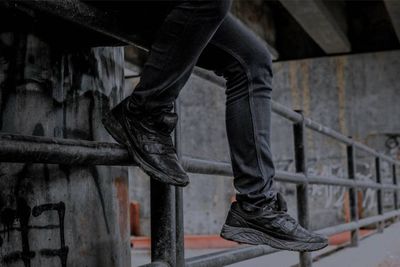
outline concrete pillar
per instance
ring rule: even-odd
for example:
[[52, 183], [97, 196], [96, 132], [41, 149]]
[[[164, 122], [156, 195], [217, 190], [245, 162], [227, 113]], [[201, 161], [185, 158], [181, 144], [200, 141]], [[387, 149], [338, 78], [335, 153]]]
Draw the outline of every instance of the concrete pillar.
[[[128, 177], [126, 167], [106, 167], [35, 164], [20, 164], [0, 163], [0, 266], [30, 266], [35, 267], [78, 266], [97, 267], [130, 266], [130, 235], [128, 223]], [[0, 131], [21, 134], [76, 139], [112, 141], [101, 125], [102, 115], [123, 98], [123, 48], [70, 49], [66, 46], [62, 47], [49, 36], [45, 39], [34, 33], [14, 32], [0, 32]]]

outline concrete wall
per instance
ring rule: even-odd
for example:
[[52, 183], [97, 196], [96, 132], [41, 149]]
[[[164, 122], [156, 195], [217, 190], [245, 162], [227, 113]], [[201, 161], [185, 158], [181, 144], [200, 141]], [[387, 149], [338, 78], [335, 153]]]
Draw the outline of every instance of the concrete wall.
[[[384, 145], [391, 136], [400, 136], [400, 125], [398, 118], [400, 111], [400, 86], [397, 80], [400, 67], [400, 51], [374, 53], [275, 63], [274, 68], [275, 77], [274, 82], [275, 86], [274, 99], [278, 102], [296, 109], [302, 109], [305, 115], [319, 122], [369, 145], [382, 152], [400, 158], [399, 146], [390, 148]], [[329, 175], [345, 178], [347, 171], [346, 163], [343, 159], [345, 155], [345, 147], [321, 135], [308, 131], [306, 135], [309, 152], [308, 164], [310, 173]], [[321, 219], [317, 220], [323, 225], [333, 224], [342, 217], [342, 204], [344, 196], [344, 189], [337, 187], [313, 185], [310, 192], [313, 197], [313, 213]], [[287, 123], [274, 116], [273, 120], [275, 125], [272, 140], [274, 155], [280, 169], [293, 170], [292, 152], [291, 145], [283, 137]], [[361, 153], [357, 153], [359, 161], [357, 165], [357, 178], [362, 179], [375, 179], [374, 159]], [[375, 191], [367, 189], [364, 193], [363, 205], [366, 210], [365, 215], [376, 214]], [[390, 179], [389, 167], [387, 163], [382, 163], [384, 179]], [[391, 195], [386, 195], [389, 204]]]
[[[93, 267], [108, 266], [130, 266], [130, 234], [128, 228], [128, 176], [126, 167], [111, 167], [75, 166], [47, 164], [18, 164], [0, 163], [0, 266], [19, 266], [46, 267], [89, 266]], [[119, 48], [106, 48], [71, 50], [54, 45], [54, 40], [43, 39], [27, 30], [23, 32], [0, 32], [0, 131], [17, 134], [76, 139], [112, 141], [101, 125], [102, 115], [123, 98], [123, 50]]]
[[[302, 109], [306, 115], [321, 123], [346, 134], [377, 149], [400, 159], [400, 150], [397, 144], [388, 149], [384, 144], [393, 136], [400, 136], [400, 125], [398, 118], [400, 111], [400, 84], [398, 80], [400, 65], [400, 51], [386, 52], [322, 58], [274, 63], [274, 100], [294, 109]], [[225, 101], [224, 88], [194, 74], [180, 95], [182, 105], [183, 153], [191, 156], [222, 161], [229, 161], [224, 118]], [[231, 200], [234, 194], [231, 178], [191, 174], [191, 184], [184, 190], [185, 204], [185, 232], [193, 234], [217, 234], [223, 223]], [[345, 146], [320, 135], [307, 131], [306, 135], [309, 172], [317, 174], [341, 177], [346, 177]], [[310, 187], [312, 219], [312, 227], [317, 228], [336, 224], [344, 221], [343, 203], [346, 196], [345, 190], [339, 187], [314, 185]], [[294, 171], [293, 152], [293, 140], [291, 123], [273, 114], [272, 137], [272, 147], [277, 170]], [[149, 234], [149, 180], [138, 169], [133, 168], [130, 177], [131, 185], [131, 198], [140, 202], [141, 208], [142, 234]], [[362, 154], [358, 154], [357, 175], [359, 179], [373, 179], [375, 172], [373, 158], [369, 158]], [[296, 214], [295, 186], [277, 183], [276, 187], [287, 196], [290, 213]], [[364, 192], [363, 204], [365, 216], [376, 213], [375, 192], [370, 189]], [[389, 166], [383, 161], [384, 178], [389, 179]], [[392, 195], [387, 194], [386, 199], [388, 207]]]

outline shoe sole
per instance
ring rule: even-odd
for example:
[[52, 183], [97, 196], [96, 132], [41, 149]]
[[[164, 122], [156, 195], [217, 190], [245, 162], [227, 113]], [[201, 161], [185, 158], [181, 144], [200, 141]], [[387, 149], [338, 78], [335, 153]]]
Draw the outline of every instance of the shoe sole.
[[303, 252], [307, 252], [319, 250], [326, 247], [329, 244], [325, 242], [319, 243], [310, 243], [294, 241], [288, 241], [275, 238], [263, 232], [254, 229], [248, 228], [236, 227], [230, 226], [225, 224], [222, 229], [220, 236], [225, 239], [243, 244], [256, 245], [268, 245], [274, 248], [284, 250], [296, 251]]
[[125, 126], [115, 118], [115, 117], [111, 112], [103, 118], [102, 122], [104, 126], [107, 131], [117, 142], [126, 146], [130, 155], [132, 156], [134, 160], [142, 170], [152, 178], [163, 183], [166, 183], [171, 185], [183, 187], [189, 184], [188, 182], [184, 183], [177, 182], [169, 176], [159, 171], [146, 162], [132, 147], [130, 143], [130, 137], [125, 133], [127, 132]]

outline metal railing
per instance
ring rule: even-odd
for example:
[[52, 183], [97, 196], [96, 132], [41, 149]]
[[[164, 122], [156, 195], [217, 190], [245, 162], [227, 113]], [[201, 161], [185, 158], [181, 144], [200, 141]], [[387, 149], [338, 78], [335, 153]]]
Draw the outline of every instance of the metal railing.
[[[301, 225], [307, 228], [309, 224], [308, 193], [307, 189], [310, 184], [334, 185], [348, 188], [350, 198], [351, 222], [330, 227], [316, 231], [326, 235], [330, 235], [346, 231], [351, 231], [351, 244], [357, 247], [359, 240], [359, 228], [378, 222], [378, 230], [383, 232], [385, 220], [399, 216], [398, 195], [400, 188], [397, 183], [396, 166], [400, 166], [400, 162], [378, 152], [335, 131], [306, 118], [299, 112], [293, 111], [277, 103], [273, 102], [272, 108], [274, 112], [293, 122], [296, 173], [277, 171], [275, 179], [279, 181], [297, 184], [297, 197], [298, 219]], [[265, 246], [239, 247], [220, 252], [184, 259], [183, 211], [182, 188], [166, 185], [151, 179], [151, 203], [152, 263], [147, 266], [221, 266], [272, 253], [278, 250]], [[113, 143], [28, 136], [0, 133], [0, 162], [28, 162], [35, 163], [107, 165], [136, 165], [130, 158], [128, 152], [123, 146]], [[348, 179], [313, 175], [307, 174], [305, 141], [304, 134], [306, 127], [343, 143], [347, 146]], [[175, 142], [178, 155], [186, 171], [193, 173], [233, 176], [230, 164], [181, 156], [181, 126], [179, 120], [175, 133]], [[355, 149], [363, 151], [375, 157], [376, 177], [376, 182], [358, 181], [355, 176]], [[357, 190], [363, 188], [371, 188], [377, 190], [378, 195], [377, 199], [378, 215], [362, 219], [358, 218]], [[382, 183], [381, 170], [381, 163], [384, 159], [392, 166], [393, 183], [388, 184]], [[386, 213], [383, 209], [383, 190], [391, 190], [394, 194], [394, 210]], [[300, 253], [300, 266], [305, 267], [312, 266], [312, 260], [309, 253]], [[176, 104], [176, 112], [180, 114], [180, 107]]]
[[[379, 230], [383, 232], [385, 220], [400, 216], [400, 212], [398, 204], [398, 193], [400, 188], [397, 182], [396, 166], [400, 166], [400, 162], [380, 153], [329, 128], [304, 117], [301, 112], [295, 112], [273, 101], [272, 108], [275, 113], [291, 121], [293, 125], [296, 173], [277, 171], [274, 180], [297, 184], [297, 205], [299, 222], [305, 227], [309, 227], [309, 215], [307, 187], [311, 184], [316, 184], [340, 186], [348, 188], [350, 198], [351, 222], [330, 227], [316, 231], [326, 235], [330, 235], [346, 231], [351, 231], [351, 244], [357, 246], [360, 238], [359, 229], [364, 226], [379, 223]], [[146, 266], [222, 266], [275, 252], [278, 250], [265, 246], [259, 246], [241, 247], [220, 252], [185, 259], [184, 254], [183, 208], [182, 189], [160, 183], [151, 179], [151, 234], [152, 263]], [[0, 162], [22, 162], [64, 164], [115, 165], [136, 165], [130, 158], [126, 149], [119, 144], [90, 141], [72, 140], [31, 136], [25, 136], [0, 133]], [[114, 39], [120, 43], [137, 45], [141, 43], [136, 36], [131, 36], [118, 31], [115, 20], [106, 13], [96, 9], [78, 0], [52, 1], [41, 1], [35, 0], [22, 2], [6, 1], [0, 4], [9, 8], [30, 8], [35, 11], [43, 12], [81, 26]], [[304, 136], [306, 128], [310, 129], [332, 138], [347, 146], [348, 179], [312, 175], [307, 173], [306, 147]], [[175, 143], [178, 155], [186, 171], [191, 173], [210, 174], [232, 176], [231, 166], [227, 163], [197, 159], [182, 156], [181, 141], [181, 126], [179, 121], [175, 133]], [[371, 188], [377, 190], [378, 215], [362, 219], [358, 218], [357, 190], [363, 188]], [[363, 151], [375, 157], [376, 177], [376, 182], [358, 181], [355, 176], [356, 150]], [[394, 194], [394, 210], [386, 213], [383, 208], [383, 190], [391, 190]], [[381, 161], [386, 161], [391, 165], [393, 180], [391, 184], [382, 183], [381, 166]], [[309, 253], [300, 253], [300, 266], [309, 267], [313, 264]], [[179, 113], [180, 107], [177, 103], [175, 112]]]

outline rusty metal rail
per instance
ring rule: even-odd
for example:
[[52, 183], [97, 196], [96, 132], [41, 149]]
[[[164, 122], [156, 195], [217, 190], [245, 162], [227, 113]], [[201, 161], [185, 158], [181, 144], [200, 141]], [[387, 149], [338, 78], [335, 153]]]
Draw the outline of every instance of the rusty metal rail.
[[[275, 113], [287, 119], [293, 123], [295, 151], [296, 173], [277, 171], [275, 180], [297, 184], [299, 223], [308, 228], [309, 213], [307, 187], [311, 184], [317, 184], [347, 187], [349, 191], [351, 215], [351, 222], [319, 230], [318, 232], [329, 235], [346, 231], [351, 231], [352, 235], [351, 244], [355, 246], [359, 243], [359, 228], [371, 224], [378, 224], [381, 232], [386, 220], [400, 216], [398, 200], [399, 188], [395, 166], [400, 166], [400, 162], [342, 134], [303, 116], [301, 112], [297, 112], [273, 101], [272, 108]], [[266, 246], [256, 246], [242, 247], [211, 254], [185, 259], [184, 254], [182, 189], [152, 181], [151, 186], [151, 202], [159, 204], [152, 206], [152, 263], [145, 266], [221, 266], [276, 252], [276, 250]], [[23, 162], [74, 165], [78, 164], [87, 165], [136, 165], [129, 157], [128, 153], [124, 147], [119, 144], [90, 141], [61, 139], [0, 133], [0, 162]], [[119, 44], [132, 45], [145, 49], [139, 36], [127, 34], [119, 30], [116, 19], [107, 13], [79, 0], [47, 1], [38, 0], [24, 1], [15, 1], [7, 0], [1, 1], [0, 6], [24, 11], [28, 9], [34, 12], [42, 13], [75, 24], [89, 31], [98, 33], [113, 39]], [[307, 148], [304, 138], [304, 133], [307, 129], [320, 133], [346, 145], [347, 151], [348, 174], [346, 178], [340, 178], [312, 175], [307, 173]], [[179, 157], [186, 171], [196, 173], [226, 176], [233, 176], [230, 163], [212, 161], [181, 156], [181, 126], [179, 121], [175, 133], [175, 143]], [[377, 190], [378, 215], [362, 219], [358, 218], [357, 190], [361, 188], [371, 188]], [[376, 182], [358, 181], [355, 176], [356, 156], [356, 150], [364, 152], [374, 157], [376, 162]], [[391, 190], [394, 195], [394, 210], [386, 213], [383, 209], [382, 190]], [[392, 184], [382, 184], [381, 173], [381, 161], [387, 161], [392, 167]], [[312, 267], [312, 260], [309, 253], [300, 253], [300, 267]], [[180, 112], [180, 105], [176, 103], [176, 113]]]
[[[354, 197], [351, 201], [353, 218], [352, 222], [319, 230], [318, 232], [329, 235], [346, 231], [352, 231], [352, 244], [356, 245], [359, 239], [358, 228], [375, 223], [381, 225], [380, 229], [383, 230], [383, 224], [385, 220], [400, 216], [397, 200], [400, 187], [397, 183], [396, 170], [395, 166], [399, 166], [400, 162], [394, 160], [369, 148], [365, 149], [365, 145], [343, 137], [339, 141], [346, 141], [348, 152], [349, 178], [343, 178], [309, 175], [305, 172], [305, 150], [297, 152], [296, 161], [303, 165], [298, 166], [296, 173], [277, 171], [275, 179], [279, 181], [297, 184], [300, 192], [299, 207], [299, 220], [305, 225], [308, 219], [307, 211], [308, 205], [304, 199], [308, 198], [306, 187], [310, 184], [318, 184], [348, 187], [352, 195], [357, 189], [370, 188], [380, 191], [385, 190], [390, 190], [394, 192], [395, 210], [387, 213], [380, 210], [379, 215], [359, 220], [353, 215], [358, 213]], [[24, 162], [61, 164], [122, 165], [137, 165], [130, 158], [125, 148], [119, 144], [91, 141], [61, 139], [0, 133], [0, 162]], [[159, 208], [153, 207], [152, 214], [156, 221], [164, 217], [163, 221], [167, 224], [162, 226], [158, 224], [152, 228], [152, 232], [159, 232], [152, 237], [154, 264], [148, 266], [162, 266], [166, 264], [173, 266], [220, 266], [276, 252], [277, 250], [264, 246], [246, 247], [191, 258], [184, 260], [182, 192], [173, 187], [152, 183], [152, 193], [157, 196], [157, 201], [162, 195], [165, 203]], [[354, 178], [354, 166], [355, 158], [353, 150], [357, 147], [376, 156], [376, 161], [387, 160], [392, 164], [393, 178], [393, 183], [385, 184], [380, 181], [375, 182], [359, 181]], [[181, 144], [180, 127], [178, 123], [175, 140], [179, 156], [186, 171], [193, 173], [208, 174], [224, 176], [233, 176], [231, 165], [227, 163], [193, 158], [181, 155]], [[313, 125], [312, 129], [333, 138], [340, 134], [326, 127], [322, 127], [308, 118], [298, 122], [298, 113], [291, 111], [274, 102], [274, 113], [279, 108], [277, 113], [295, 122], [294, 131], [297, 136], [296, 147], [305, 148], [303, 129], [309, 125]], [[301, 253], [301, 266], [311, 266], [312, 261], [309, 254]], [[378, 176], [380, 164], [376, 164]], [[161, 250], [160, 244], [164, 244]], [[383, 200], [377, 198], [378, 202]], [[307, 120], [309, 124], [304, 123]]]

